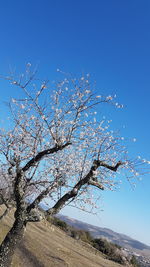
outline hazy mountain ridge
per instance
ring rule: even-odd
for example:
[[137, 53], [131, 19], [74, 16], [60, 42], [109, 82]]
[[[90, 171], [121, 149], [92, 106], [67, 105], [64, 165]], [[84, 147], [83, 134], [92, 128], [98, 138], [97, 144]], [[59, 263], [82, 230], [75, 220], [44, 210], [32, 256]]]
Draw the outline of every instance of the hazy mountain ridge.
[[70, 225], [78, 229], [89, 231], [94, 238], [97, 238], [102, 237], [107, 239], [112, 242], [117, 244], [125, 248], [140, 254], [141, 255], [145, 255], [150, 257], [150, 246], [147, 245], [128, 236], [127, 235], [118, 233], [106, 228], [101, 228], [103, 227], [96, 226], [74, 219], [71, 218], [60, 214], [58, 217], [63, 220]]

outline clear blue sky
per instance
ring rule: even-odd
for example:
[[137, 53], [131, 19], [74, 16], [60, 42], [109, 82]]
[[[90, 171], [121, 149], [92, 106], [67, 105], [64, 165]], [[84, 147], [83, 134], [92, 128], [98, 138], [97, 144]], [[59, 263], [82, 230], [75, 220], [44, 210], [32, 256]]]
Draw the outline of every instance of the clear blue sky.
[[[113, 117], [113, 126], [122, 129], [122, 134], [131, 138], [136, 137], [138, 141], [128, 149], [132, 152], [131, 153], [144, 156], [145, 158], [150, 159], [150, 142], [149, 138], [150, 126], [150, 15], [150, 1], [148, 0], [78, 0], [29, 0], [24, 1], [14, 0], [15, 1], [2, 0], [0, 8], [0, 74], [8, 74], [9, 66], [21, 73], [26, 63], [30, 62], [34, 65], [39, 64], [39, 69], [40, 77], [54, 79], [56, 69], [59, 68], [67, 72], [78, 74], [82, 72], [91, 73], [92, 79], [97, 81], [97, 87], [102, 89], [104, 93], [116, 93], [118, 97], [118, 101], [125, 105], [124, 110], [115, 112], [112, 111], [110, 115]], [[137, 189], [133, 191], [128, 183], [124, 182], [119, 192], [104, 192], [102, 196], [102, 208], [105, 211], [99, 213], [98, 217], [94, 217], [74, 210], [66, 209], [64, 213], [82, 220], [118, 231], [140, 240], [150, 245], [150, 214], [149, 210], [150, 194], [150, 178], [148, 174], [142, 181], [137, 183]], [[0, 102], [7, 100], [8, 96], [13, 96], [16, 92], [5, 87], [3, 81], [0, 81]], [[6, 114], [0, 107], [2, 114]], [[125, 130], [121, 127], [126, 124]]]

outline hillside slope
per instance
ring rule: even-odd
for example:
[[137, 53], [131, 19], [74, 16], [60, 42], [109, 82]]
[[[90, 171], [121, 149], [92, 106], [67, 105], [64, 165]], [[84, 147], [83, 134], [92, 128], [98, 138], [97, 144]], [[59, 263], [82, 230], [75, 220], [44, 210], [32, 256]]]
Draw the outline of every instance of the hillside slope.
[[108, 239], [110, 241], [130, 250], [131, 251], [133, 251], [141, 255], [148, 256], [150, 259], [150, 246], [149, 246], [130, 237], [126, 235], [115, 232], [109, 229], [96, 226], [77, 220], [60, 214], [57, 217], [64, 221], [68, 224], [78, 229], [79, 229], [90, 232], [91, 235], [95, 238], [100, 238], [100, 237]]
[[[56, 227], [45, 222], [38, 223], [29, 223], [23, 240], [19, 247], [16, 250], [13, 260], [12, 267], [62, 267], [66, 266], [71, 267], [84, 267], [82, 266], [91, 267], [99, 267], [97, 266], [106, 267], [117, 267], [122, 266], [114, 262], [105, 259], [103, 255], [85, 243], [80, 241], [77, 241], [68, 236], [62, 231]], [[13, 221], [13, 217], [11, 213], [0, 222], [0, 242], [1, 242]], [[2, 209], [0, 206], [0, 214], [2, 213]]]

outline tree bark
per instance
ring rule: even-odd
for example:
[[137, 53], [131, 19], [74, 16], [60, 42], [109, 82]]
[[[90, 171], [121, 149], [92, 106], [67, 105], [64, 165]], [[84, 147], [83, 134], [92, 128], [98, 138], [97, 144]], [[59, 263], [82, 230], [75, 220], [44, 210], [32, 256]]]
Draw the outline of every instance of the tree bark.
[[12, 227], [8, 233], [0, 246], [0, 267], [8, 267], [12, 264], [11, 263], [14, 252], [16, 248], [19, 244], [23, 237], [26, 224], [23, 220], [17, 218], [14, 223]]

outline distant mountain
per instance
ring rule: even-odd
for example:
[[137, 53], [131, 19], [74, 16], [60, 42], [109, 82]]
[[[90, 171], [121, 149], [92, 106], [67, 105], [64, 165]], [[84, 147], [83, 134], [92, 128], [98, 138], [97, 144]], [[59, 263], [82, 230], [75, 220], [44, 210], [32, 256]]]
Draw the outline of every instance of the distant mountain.
[[128, 236], [113, 231], [109, 229], [100, 227], [85, 223], [81, 221], [59, 214], [60, 215], [57, 215], [60, 219], [64, 221], [68, 224], [78, 229], [87, 231], [95, 238], [100, 238], [98, 237], [105, 238], [110, 241], [119, 245], [122, 247], [127, 249], [140, 255], [149, 256], [150, 258], [150, 246], [143, 244], [143, 243], [133, 239]]

